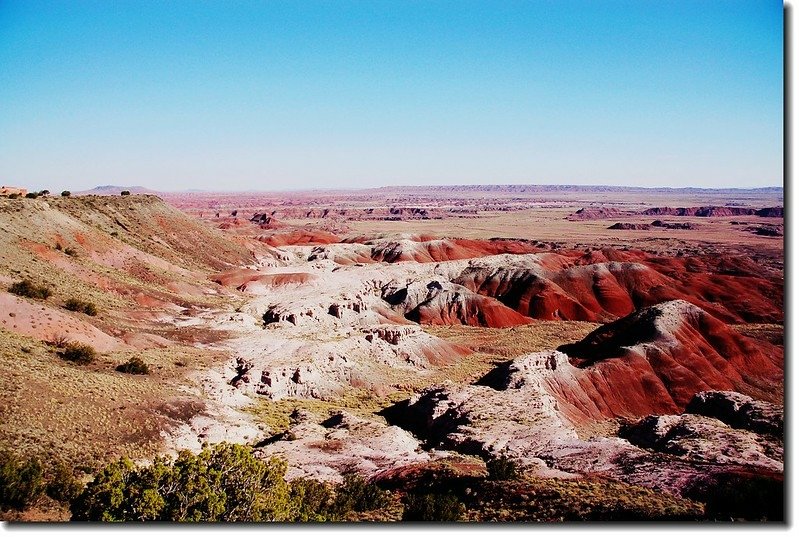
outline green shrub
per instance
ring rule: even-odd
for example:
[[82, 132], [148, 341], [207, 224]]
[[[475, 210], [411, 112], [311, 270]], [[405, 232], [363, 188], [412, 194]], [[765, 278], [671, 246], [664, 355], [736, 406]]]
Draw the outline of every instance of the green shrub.
[[63, 197], [67, 197], [71, 196], [71, 192], [67, 190], [63, 191], [61, 193], [62, 198]]
[[92, 303], [78, 299], [71, 298], [66, 301], [64, 305], [65, 309], [72, 311], [81, 312], [91, 316], [96, 316], [98, 312], [97, 307]]
[[45, 492], [50, 498], [63, 503], [68, 503], [75, 499], [81, 492], [83, 488], [82, 482], [76, 478], [72, 469], [62, 462], [55, 464], [49, 473]]
[[518, 467], [516, 462], [506, 456], [500, 456], [502, 457], [493, 458], [486, 462], [486, 466], [488, 473], [488, 479], [496, 481], [512, 480], [519, 477]]
[[343, 483], [337, 487], [336, 492], [334, 505], [332, 509], [334, 513], [342, 516], [349, 512], [365, 512], [388, 507], [390, 504], [390, 494], [380, 488], [376, 485], [368, 482], [361, 476], [353, 473], [345, 475]]
[[454, 494], [421, 494], [409, 493], [405, 499], [405, 509], [403, 513], [403, 520], [410, 521], [457, 521], [463, 519], [465, 512], [465, 506]]
[[784, 521], [784, 480], [765, 476], [749, 476], [727, 475], [722, 474], [707, 484], [699, 485], [688, 491], [689, 495], [706, 503], [705, 516], [710, 519], [719, 520]]
[[16, 282], [7, 289], [11, 293], [21, 296], [32, 298], [47, 299], [52, 293], [48, 287], [44, 286], [38, 286], [29, 280], [26, 279], [19, 282]]
[[286, 467], [285, 462], [274, 458], [267, 461], [256, 458], [248, 446], [223, 443], [211, 448], [206, 447], [197, 455], [183, 450], [174, 461], [160, 457], [148, 466], [137, 469], [129, 459], [122, 459], [105, 467], [71, 504], [72, 519], [88, 521], [171, 521], [180, 522], [221, 521], [229, 522], [242, 521], [258, 522], [291, 520], [290, 489], [284, 478]]
[[127, 196], [131, 195], [131, 192], [127, 190], [124, 190], [120, 192], [121, 196]]
[[25, 197], [29, 199], [36, 199], [39, 195], [39, 194], [34, 192], [30, 192], [26, 194]]
[[41, 196], [46, 196], [50, 194], [50, 191], [46, 189], [45, 189], [43, 190], [42, 190], [38, 193], [40, 197]]
[[28, 507], [41, 497], [44, 488], [42, 464], [36, 459], [30, 459], [24, 462], [8, 452], [0, 452], [0, 509], [16, 509], [21, 510]]
[[308, 479], [298, 479], [290, 482], [290, 490], [292, 506], [291, 520], [302, 522], [319, 522], [340, 520], [340, 516], [334, 512], [335, 496], [333, 487], [326, 483]]
[[132, 357], [125, 363], [121, 364], [116, 367], [116, 371], [124, 373], [133, 374], [149, 374], [149, 368], [145, 362], [138, 357]]
[[64, 344], [62, 354], [63, 359], [82, 365], [86, 365], [92, 363], [96, 358], [97, 354], [94, 348], [89, 345], [73, 342]]

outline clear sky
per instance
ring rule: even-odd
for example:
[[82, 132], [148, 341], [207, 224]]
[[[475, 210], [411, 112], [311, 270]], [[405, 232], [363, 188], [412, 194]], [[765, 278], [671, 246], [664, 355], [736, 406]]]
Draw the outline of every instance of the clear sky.
[[781, 1], [770, 0], [370, 1], [0, 0], [0, 183], [37, 188], [81, 190], [101, 184], [140, 185], [158, 189], [255, 190], [362, 187], [392, 185], [507, 183], [730, 187], [782, 185], [783, 62]]

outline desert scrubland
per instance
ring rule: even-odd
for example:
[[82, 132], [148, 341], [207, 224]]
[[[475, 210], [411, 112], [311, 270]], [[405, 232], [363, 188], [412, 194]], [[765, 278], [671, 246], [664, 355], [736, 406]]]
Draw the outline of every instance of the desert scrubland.
[[[383, 505], [346, 509], [336, 515], [345, 519], [396, 520], [418, 511], [423, 500], [465, 520], [707, 519], [781, 518], [783, 471], [784, 269], [782, 189], [736, 190], [660, 190], [601, 187], [471, 186], [276, 193], [178, 193], [118, 195], [114, 189], [70, 197], [0, 198], [0, 356], [2, 367], [0, 448], [17, 456], [61, 461], [83, 482], [123, 455], [142, 465], [158, 456], [225, 442], [249, 446], [256, 458], [285, 460], [285, 479], [342, 484], [355, 475], [389, 494]], [[45, 498], [6, 517], [33, 520], [70, 518], [68, 504]], [[91, 359], [70, 359], [79, 345], [91, 348]], [[146, 375], [130, 367], [130, 363], [146, 364]]]

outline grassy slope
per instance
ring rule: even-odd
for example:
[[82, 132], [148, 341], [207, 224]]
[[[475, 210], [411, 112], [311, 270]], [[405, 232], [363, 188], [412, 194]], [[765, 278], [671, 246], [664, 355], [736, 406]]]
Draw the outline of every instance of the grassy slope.
[[[151, 456], [161, 443], [160, 430], [178, 418], [197, 412], [203, 404], [185, 393], [182, 387], [190, 384], [189, 373], [226, 358], [219, 353], [192, 347], [192, 343], [215, 338], [214, 334], [190, 327], [178, 329], [156, 321], [159, 316], [183, 308], [225, 307], [233, 298], [208, 281], [209, 273], [253, 262], [248, 248], [228, 240], [220, 232], [172, 208], [153, 196], [91, 197], [0, 200], [0, 288], [25, 277], [54, 290], [47, 300], [23, 299], [34, 305], [48, 306], [90, 323], [113, 338], [128, 333], [150, 333], [167, 340], [165, 348], [126, 348], [100, 356], [93, 365], [80, 366], [61, 360], [56, 349], [33, 337], [15, 333], [11, 322], [0, 329], [0, 422], [0, 447], [41, 456], [58, 456], [88, 469], [123, 454], [136, 458]], [[114, 368], [136, 354], [150, 365], [151, 375], [137, 376], [118, 373]], [[96, 317], [64, 310], [63, 303], [71, 297], [93, 302], [100, 311]]]

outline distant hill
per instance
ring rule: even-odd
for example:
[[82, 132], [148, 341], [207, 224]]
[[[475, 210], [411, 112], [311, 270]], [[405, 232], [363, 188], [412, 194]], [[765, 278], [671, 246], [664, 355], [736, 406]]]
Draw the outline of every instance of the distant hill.
[[399, 185], [379, 187], [366, 190], [379, 191], [393, 191], [402, 192], [406, 191], [421, 192], [487, 192], [528, 193], [574, 192], [581, 193], [608, 192], [635, 192], [650, 193], [659, 191], [681, 193], [722, 193], [726, 192], [735, 193], [747, 192], [768, 193], [783, 193], [783, 186], [774, 186], [750, 188], [712, 188], [690, 187], [656, 187], [634, 186], [586, 185], [580, 185], [494, 184], [474, 184], [472, 185]]
[[80, 195], [118, 195], [123, 191], [129, 191], [133, 194], [157, 194], [157, 191], [140, 186], [129, 186], [107, 185], [101, 185], [92, 189], [74, 193]]

